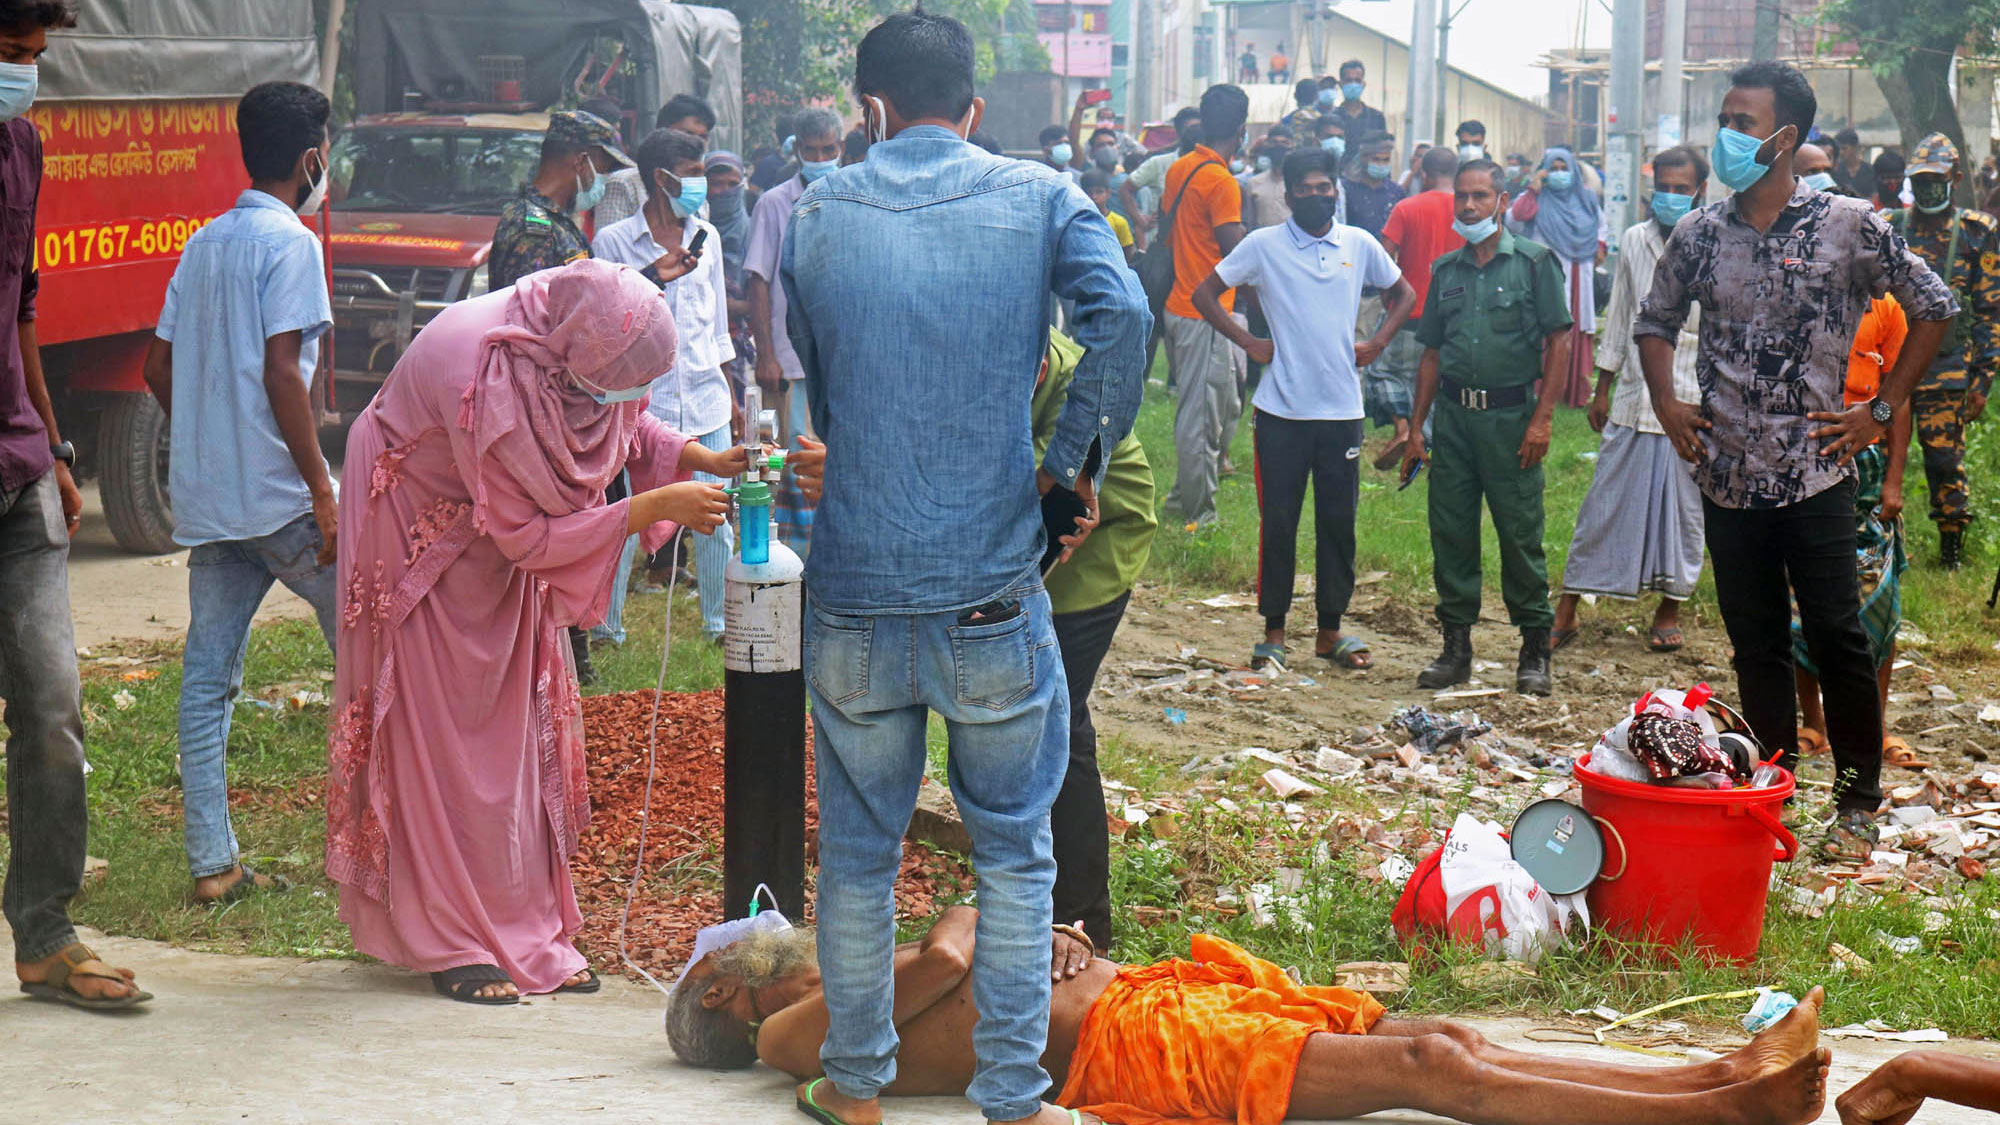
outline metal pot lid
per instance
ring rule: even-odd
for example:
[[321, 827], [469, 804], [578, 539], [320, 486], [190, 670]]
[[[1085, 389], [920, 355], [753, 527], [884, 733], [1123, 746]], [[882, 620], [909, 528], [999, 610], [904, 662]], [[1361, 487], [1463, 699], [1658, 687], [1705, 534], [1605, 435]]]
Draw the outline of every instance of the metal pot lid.
[[1513, 859], [1529, 872], [1543, 889], [1553, 894], [1569, 894], [1584, 890], [1599, 876], [1606, 855], [1602, 831], [1587, 811], [1569, 802], [1550, 799], [1533, 802], [1518, 815], [1512, 826], [1510, 843]]

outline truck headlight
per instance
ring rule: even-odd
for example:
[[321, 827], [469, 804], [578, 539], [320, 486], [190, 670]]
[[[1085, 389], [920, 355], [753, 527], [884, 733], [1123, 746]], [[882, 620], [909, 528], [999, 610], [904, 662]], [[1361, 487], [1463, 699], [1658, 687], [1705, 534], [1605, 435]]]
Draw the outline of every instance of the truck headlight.
[[470, 298], [482, 296], [489, 292], [489, 272], [487, 264], [482, 264], [473, 271], [467, 286], [465, 297]]

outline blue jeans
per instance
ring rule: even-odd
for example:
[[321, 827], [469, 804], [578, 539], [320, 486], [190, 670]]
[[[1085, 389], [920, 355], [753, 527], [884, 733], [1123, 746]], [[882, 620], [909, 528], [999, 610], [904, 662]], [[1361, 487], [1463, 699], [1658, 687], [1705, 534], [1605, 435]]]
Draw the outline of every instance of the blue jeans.
[[1051, 1081], [1038, 1062], [1045, 1048], [1050, 995], [1047, 964], [1054, 880], [1050, 810], [1067, 772], [1070, 700], [1045, 592], [1019, 595], [1020, 614], [998, 623], [965, 623], [966, 614], [839, 616], [810, 603], [804, 621], [803, 656], [816, 730], [819, 819], [818, 942], [830, 1026], [820, 1055], [826, 1074], [844, 1095], [870, 1098], [895, 1079], [899, 1040], [893, 1021], [894, 884], [926, 761], [926, 726], [931, 710], [945, 717], [950, 737], [948, 780], [973, 843], [979, 909], [971, 988], [980, 1017], [972, 1037], [978, 1065], [966, 1095], [992, 1120], [1014, 1120], [1037, 1112]]
[[[712, 641], [724, 632], [724, 604], [726, 588], [726, 569], [733, 553], [734, 539], [732, 526], [726, 521], [711, 535], [692, 535], [700, 607], [706, 636]], [[714, 451], [726, 451], [734, 446], [730, 426], [726, 423], [721, 427], [695, 439], [703, 446]], [[728, 480], [698, 471], [692, 475], [694, 480], [721, 485], [729, 484]]]
[[188, 559], [191, 620], [184, 652], [179, 718], [179, 746], [186, 850], [192, 875], [197, 879], [232, 871], [240, 854], [229, 816], [225, 761], [233, 701], [239, 693], [252, 618], [275, 580], [311, 604], [330, 650], [336, 638], [336, 568], [317, 564], [316, 555], [324, 541], [310, 512], [269, 535], [256, 539], [212, 542], [193, 547]]

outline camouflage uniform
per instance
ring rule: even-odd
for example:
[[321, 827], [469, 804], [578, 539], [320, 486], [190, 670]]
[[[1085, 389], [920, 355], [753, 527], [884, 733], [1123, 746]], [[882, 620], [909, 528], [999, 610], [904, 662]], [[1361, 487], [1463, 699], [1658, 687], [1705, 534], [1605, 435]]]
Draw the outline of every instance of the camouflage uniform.
[[[1946, 337], [1945, 346], [1920, 380], [1910, 399], [1930, 495], [1930, 516], [1942, 533], [1962, 532], [1972, 520], [1964, 461], [1967, 394], [1983, 395], [1989, 392], [2000, 357], [2000, 220], [1983, 212], [1953, 207], [1938, 223], [1906, 211], [1891, 212], [1892, 220], [1911, 248], [1951, 286], [1962, 310]], [[1933, 134], [1917, 146], [1908, 173], [1948, 173], [1959, 161], [1955, 146], [1941, 134]], [[1957, 234], [1956, 255], [1948, 278], [1943, 275], [1952, 256], [1954, 227]]]
[[[567, 210], [529, 184], [522, 185], [518, 197], [503, 206], [496, 228], [488, 265], [490, 290], [496, 291], [513, 286], [523, 276], [591, 256], [589, 241]], [[581, 111], [552, 114], [549, 129], [550, 136], [582, 146], [600, 148], [618, 165], [631, 168], [633, 162], [623, 154], [615, 128], [600, 118]]]

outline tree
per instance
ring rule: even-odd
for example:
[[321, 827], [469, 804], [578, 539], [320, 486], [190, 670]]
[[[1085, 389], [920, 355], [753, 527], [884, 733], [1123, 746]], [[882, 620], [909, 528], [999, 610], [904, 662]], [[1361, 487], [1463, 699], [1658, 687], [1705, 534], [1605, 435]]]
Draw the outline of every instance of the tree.
[[1852, 38], [1860, 58], [1870, 66], [1898, 124], [1906, 153], [1931, 132], [1942, 132], [1956, 144], [1966, 165], [1959, 191], [1962, 203], [1971, 203], [1976, 157], [1967, 147], [1957, 110], [1958, 99], [1952, 85], [1951, 59], [1965, 46], [1974, 54], [1986, 54], [2000, 28], [2000, 0], [1833, 0], [1821, 11], [1822, 22], [1838, 36]]

